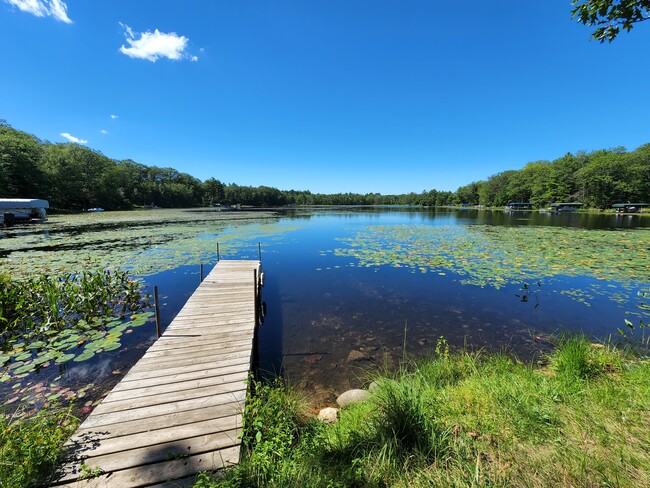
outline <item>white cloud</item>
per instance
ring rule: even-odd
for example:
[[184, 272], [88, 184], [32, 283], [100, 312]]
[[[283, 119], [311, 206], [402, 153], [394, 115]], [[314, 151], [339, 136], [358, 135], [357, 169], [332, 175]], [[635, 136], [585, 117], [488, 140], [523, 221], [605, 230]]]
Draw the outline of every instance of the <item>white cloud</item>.
[[50, 0], [49, 5], [50, 3], [50, 14], [59, 20], [66, 23], [72, 23], [71, 19], [67, 15], [67, 5], [61, 0]]
[[156, 29], [152, 32], [148, 31], [143, 33], [134, 32], [128, 25], [120, 23], [125, 31], [125, 38], [130, 47], [121, 46], [120, 52], [132, 58], [144, 59], [154, 62], [161, 58], [167, 58], [173, 60], [189, 59], [192, 61], [198, 61], [198, 57], [191, 55], [186, 52], [189, 40], [189, 38], [172, 33], [163, 33]]
[[80, 139], [66, 132], [59, 134], [63, 137], [69, 141], [74, 143], [81, 144], [85, 144], [89, 141], [81, 139]]
[[111, 114], [110, 117], [112, 119], [116, 119], [120, 116], [113, 114]]
[[61, 0], [6, 0], [6, 2], [16, 7], [20, 10], [39, 17], [52, 16], [58, 20], [69, 24], [73, 21], [67, 16], [67, 6], [65, 2]]
[[108, 131], [104, 129], [100, 130], [100, 133], [106, 135], [104, 134], [108, 134]]

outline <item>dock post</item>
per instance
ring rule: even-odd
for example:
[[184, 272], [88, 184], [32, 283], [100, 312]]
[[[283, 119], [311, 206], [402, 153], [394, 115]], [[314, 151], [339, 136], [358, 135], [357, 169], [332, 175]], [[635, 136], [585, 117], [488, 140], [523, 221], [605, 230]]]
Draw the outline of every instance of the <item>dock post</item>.
[[260, 262], [260, 264], [262, 260], [261, 257], [261, 245], [259, 241], [258, 242], [258, 259]]
[[202, 283], [203, 279], [203, 263], [201, 263], [200, 266], [200, 283]]
[[156, 326], [157, 338], [161, 338], [160, 321], [159, 301], [158, 296], [158, 286], [154, 284], [154, 296], [155, 312]]
[[254, 268], [253, 272], [254, 284], [254, 300], [255, 306], [254, 304], [255, 312], [255, 323], [257, 326], [259, 317], [258, 313], [259, 309], [258, 301], [259, 295], [258, 296], [259, 291], [258, 286], [258, 270]]
[[221, 260], [220, 259], [219, 244], [217, 241], [217, 261]]

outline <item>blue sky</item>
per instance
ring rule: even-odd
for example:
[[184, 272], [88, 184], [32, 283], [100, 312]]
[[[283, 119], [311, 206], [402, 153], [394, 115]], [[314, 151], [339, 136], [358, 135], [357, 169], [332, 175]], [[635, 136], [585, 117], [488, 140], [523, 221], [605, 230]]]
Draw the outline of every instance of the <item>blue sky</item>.
[[650, 141], [650, 25], [641, 24], [609, 45], [590, 41], [590, 29], [570, 20], [570, 0], [467, 0], [463, 2], [356, 0], [287, 1], [155, 0], [0, 0], [0, 116], [15, 127], [52, 142], [77, 140], [115, 159], [132, 159], [143, 164], [173, 167], [203, 180], [213, 176], [224, 182], [323, 192], [398, 193], [435, 189], [448, 190], [505, 170], [522, 168], [529, 161], [557, 158], [568, 152], [623, 146], [631, 150]]

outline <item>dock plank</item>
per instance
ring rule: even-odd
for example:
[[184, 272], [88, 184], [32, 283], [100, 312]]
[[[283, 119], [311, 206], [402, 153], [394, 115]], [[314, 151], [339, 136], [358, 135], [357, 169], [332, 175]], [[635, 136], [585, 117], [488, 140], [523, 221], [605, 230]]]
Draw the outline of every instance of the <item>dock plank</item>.
[[[189, 486], [199, 471], [218, 469], [238, 462], [241, 442], [242, 416], [247, 393], [247, 383], [255, 334], [257, 285], [254, 281], [255, 271], [259, 276], [260, 266], [259, 261], [220, 261], [204, 280], [161, 336], [85, 420], [67, 443], [75, 457], [61, 468], [59, 479], [51, 486], [83, 488], [117, 486], [123, 487], [156, 486], [162, 487]], [[82, 463], [88, 467], [101, 469], [101, 475], [91, 479], [82, 479]]]

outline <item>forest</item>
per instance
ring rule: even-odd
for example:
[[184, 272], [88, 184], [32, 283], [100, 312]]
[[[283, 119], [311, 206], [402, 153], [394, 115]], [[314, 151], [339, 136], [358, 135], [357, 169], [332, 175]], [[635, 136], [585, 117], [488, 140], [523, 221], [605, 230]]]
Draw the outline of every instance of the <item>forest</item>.
[[522, 169], [505, 171], [458, 188], [455, 192], [432, 189], [421, 192], [395, 195], [343, 193], [335, 194], [316, 194], [306, 190], [283, 190], [266, 186], [252, 187], [223, 182], [213, 177], [204, 181], [170, 167], [148, 166], [129, 159], [119, 160], [112, 159], [93, 149], [74, 143], [53, 143], [42, 141], [33, 135], [16, 129], [0, 118], [0, 198], [41, 198], [49, 200], [52, 209], [62, 211], [83, 211], [93, 207], [101, 207], [108, 210], [130, 209], [143, 206], [178, 207], [212, 206], [218, 204], [237, 204], [262, 207], [293, 205], [402, 205], [435, 206], [466, 204], [493, 207], [503, 206], [512, 201], [529, 202], [540, 208], [554, 202], [582, 202], [588, 207], [605, 209], [617, 202], [650, 202], [650, 143], [630, 152], [623, 148], [605, 149], [588, 152], [569, 153], [553, 161], [537, 161], [526, 164]]

